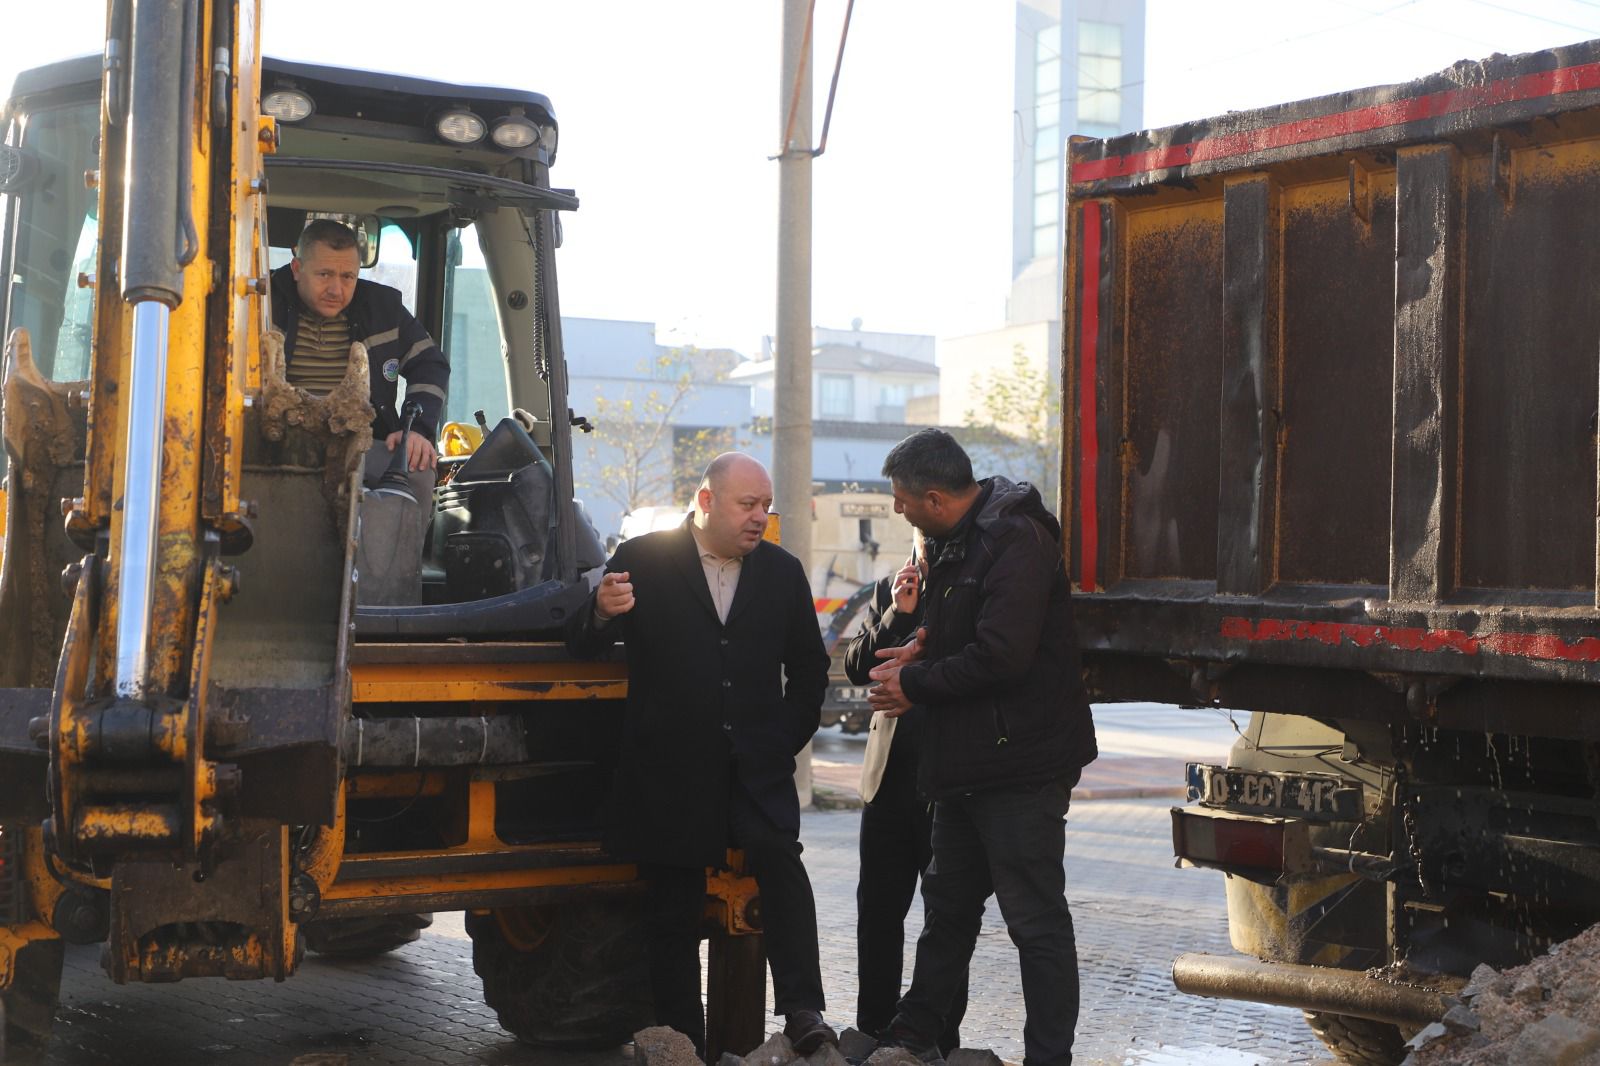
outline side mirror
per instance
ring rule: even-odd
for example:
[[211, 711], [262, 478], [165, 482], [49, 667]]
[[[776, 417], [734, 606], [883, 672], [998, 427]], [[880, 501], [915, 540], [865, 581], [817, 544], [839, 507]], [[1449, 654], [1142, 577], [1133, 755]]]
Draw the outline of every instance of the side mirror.
[[357, 236], [362, 269], [371, 269], [376, 266], [379, 260], [380, 241], [382, 228], [381, 218], [374, 216], [362, 216], [355, 221], [354, 226]]

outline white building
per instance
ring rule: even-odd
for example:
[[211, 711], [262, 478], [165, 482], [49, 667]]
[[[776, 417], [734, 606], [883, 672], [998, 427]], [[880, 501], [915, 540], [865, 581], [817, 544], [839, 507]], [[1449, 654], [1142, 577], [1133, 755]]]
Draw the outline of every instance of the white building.
[[[917, 338], [925, 341], [930, 357], [925, 360], [866, 347], [828, 342], [819, 343], [812, 353], [812, 419], [842, 422], [905, 423], [907, 403], [914, 398], [938, 393], [940, 374], [932, 359], [933, 337]], [[774, 408], [775, 361], [771, 357], [745, 362], [732, 370], [728, 380], [750, 385], [755, 414], [771, 418]]]
[[[594, 434], [573, 430], [574, 484], [602, 538], [618, 534], [626, 510], [618, 472], [632, 465], [652, 490], [635, 502], [639, 506], [674, 506], [686, 503], [693, 489], [674, 473], [687, 449], [703, 453], [706, 434], [730, 447], [747, 446], [753, 414], [750, 385], [725, 381], [724, 374], [740, 360], [731, 350], [675, 349], [657, 344], [652, 323], [563, 317], [563, 339], [569, 378], [569, 405], [574, 413], [601, 427]], [[636, 442], [657, 422], [661, 431], [659, 439], [640, 460], [630, 460], [617, 445], [606, 443], [607, 420], [637, 419]]]

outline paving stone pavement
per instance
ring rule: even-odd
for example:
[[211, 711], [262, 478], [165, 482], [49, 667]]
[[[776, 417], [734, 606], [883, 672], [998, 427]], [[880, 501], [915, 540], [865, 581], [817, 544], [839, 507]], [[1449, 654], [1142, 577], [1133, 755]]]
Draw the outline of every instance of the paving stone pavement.
[[[1135, 799], [1079, 803], [1069, 815], [1067, 854], [1068, 890], [1078, 941], [1082, 992], [1075, 1063], [1126, 1066], [1204, 1063], [1214, 1066], [1259, 1066], [1270, 1063], [1327, 1063], [1331, 1060], [1295, 1010], [1179, 995], [1170, 985], [1170, 960], [1184, 951], [1229, 952], [1221, 873], [1173, 868], [1167, 800]], [[802, 829], [807, 865], [817, 889], [825, 981], [833, 1014], [849, 1022], [854, 1003], [853, 895], [857, 865], [854, 811], [808, 814]], [[962, 1043], [992, 1049], [1006, 1061], [1021, 1062], [1024, 1013], [1015, 950], [993, 903], [987, 908], [971, 971], [971, 999]], [[907, 979], [919, 920], [915, 907], [907, 925]]]
[[[204, 980], [165, 986], [114, 986], [99, 971], [97, 947], [70, 951], [55, 1039], [38, 1066], [289, 1066], [300, 1057], [327, 1054], [321, 1062], [407, 1066], [478, 1064], [485, 1066], [626, 1066], [625, 1053], [557, 1054], [523, 1047], [498, 1028], [482, 998], [459, 915], [442, 915], [420, 941], [388, 956], [356, 963], [310, 956], [296, 976], [285, 983]], [[1329, 1062], [1296, 1011], [1180, 996], [1169, 985], [1170, 958], [1185, 950], [1228, 951], [1221, 874], [1172, 868], [1166, 800], [1142, 799], [1077, 804], [1069, 817], [1068, 888], [1078, 936], [1084, 998], [1076, 1060], [1085, 1066], [1253, 1066]], [[832, 1020], [841, 1025], [854, 1020], [854, 933], [858, 811], [808, 811], [804, 823], [805, 859], [817, 893], [822, 960]], [[973, 997], [963, 1035], [970, 1046], [990, 1047], [1008, 1061], [1021, 1062], [1023, 1013], [1015, 951], [991, 905], [973, 962]], [[907, 976], [919, 920], [908, 920]]]

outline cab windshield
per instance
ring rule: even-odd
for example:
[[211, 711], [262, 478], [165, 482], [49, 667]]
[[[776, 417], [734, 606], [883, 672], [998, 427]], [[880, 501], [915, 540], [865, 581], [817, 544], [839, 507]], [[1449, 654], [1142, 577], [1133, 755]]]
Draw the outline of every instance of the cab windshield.
[[88, 378], [95, 290], [92, 285], [97, 243], [97, 197], [84, 176], [98, 169], [99, 105], [86, 103], [39, 111], [13, 122], [6, 143], [23, 149], [28, 169], [19, 192], [6, 198], [7, 241], [0, 257], [9, 273], [4, 312], [5, 337], [20, 327], [29, 330], [34, 361], [45, 376], [57, 381], [74, 381]]

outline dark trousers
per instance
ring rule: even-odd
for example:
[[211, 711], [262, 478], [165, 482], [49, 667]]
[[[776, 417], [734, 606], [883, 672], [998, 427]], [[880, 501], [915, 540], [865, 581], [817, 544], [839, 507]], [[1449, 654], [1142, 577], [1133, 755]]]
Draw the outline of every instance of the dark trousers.
[[[764, 941], [773, 982], [775, 1014], [824, 1009], [815, 903], [810, 881], [800, 857], [801, 846], [797, 838], [776, 828], [736, 782], [730, 795], [730, 842], [744, 851], [747, 868], [757, 881], [762, 907]], [[699, 954], [705, 895], [705, 869], [652, 865], [640, 867], [648, 883], [650, 969], [656, 1021], [689, 1035], [703, 1057], [705, 1032]]]
[[[904, 949], [904, 920], [914, 899], [918, 880], [931, 863], [932, 806], [918, 794], [915, 783], [915, 767], [914, 748], [905, 753], [893, 747], [878, 791], [863, 809], [860, 834], [860, 878], [857, 891], [858, 916], [857, 935], [859, 988], [856, 1021], [858, 1031], [880, 1038], [894, 1017], [901, 992]], [[938, 1045], [947, 1053], [960, 1045], [959, 1028], [967, 1003], [966, 969], [961, 970], [959, 987], [939, 1035]]]
[[973, 952], [987, 898], [994, 895], [1019, 956], [1026, 1015], [1024, 1066], [1069, 1066], [1079, 1006], [1079, 981], [1074, 929], [1065, 895], [1064, 824], [1074, 778], [1038, 787], [998, 789], [939, 800], [935, 806], [932, 841], [933, 861], [922, 882], [927, 919], [918, 944], [911, 986], [899, 1005], [897, 1023], [926, 1039], [942, 1031]]

